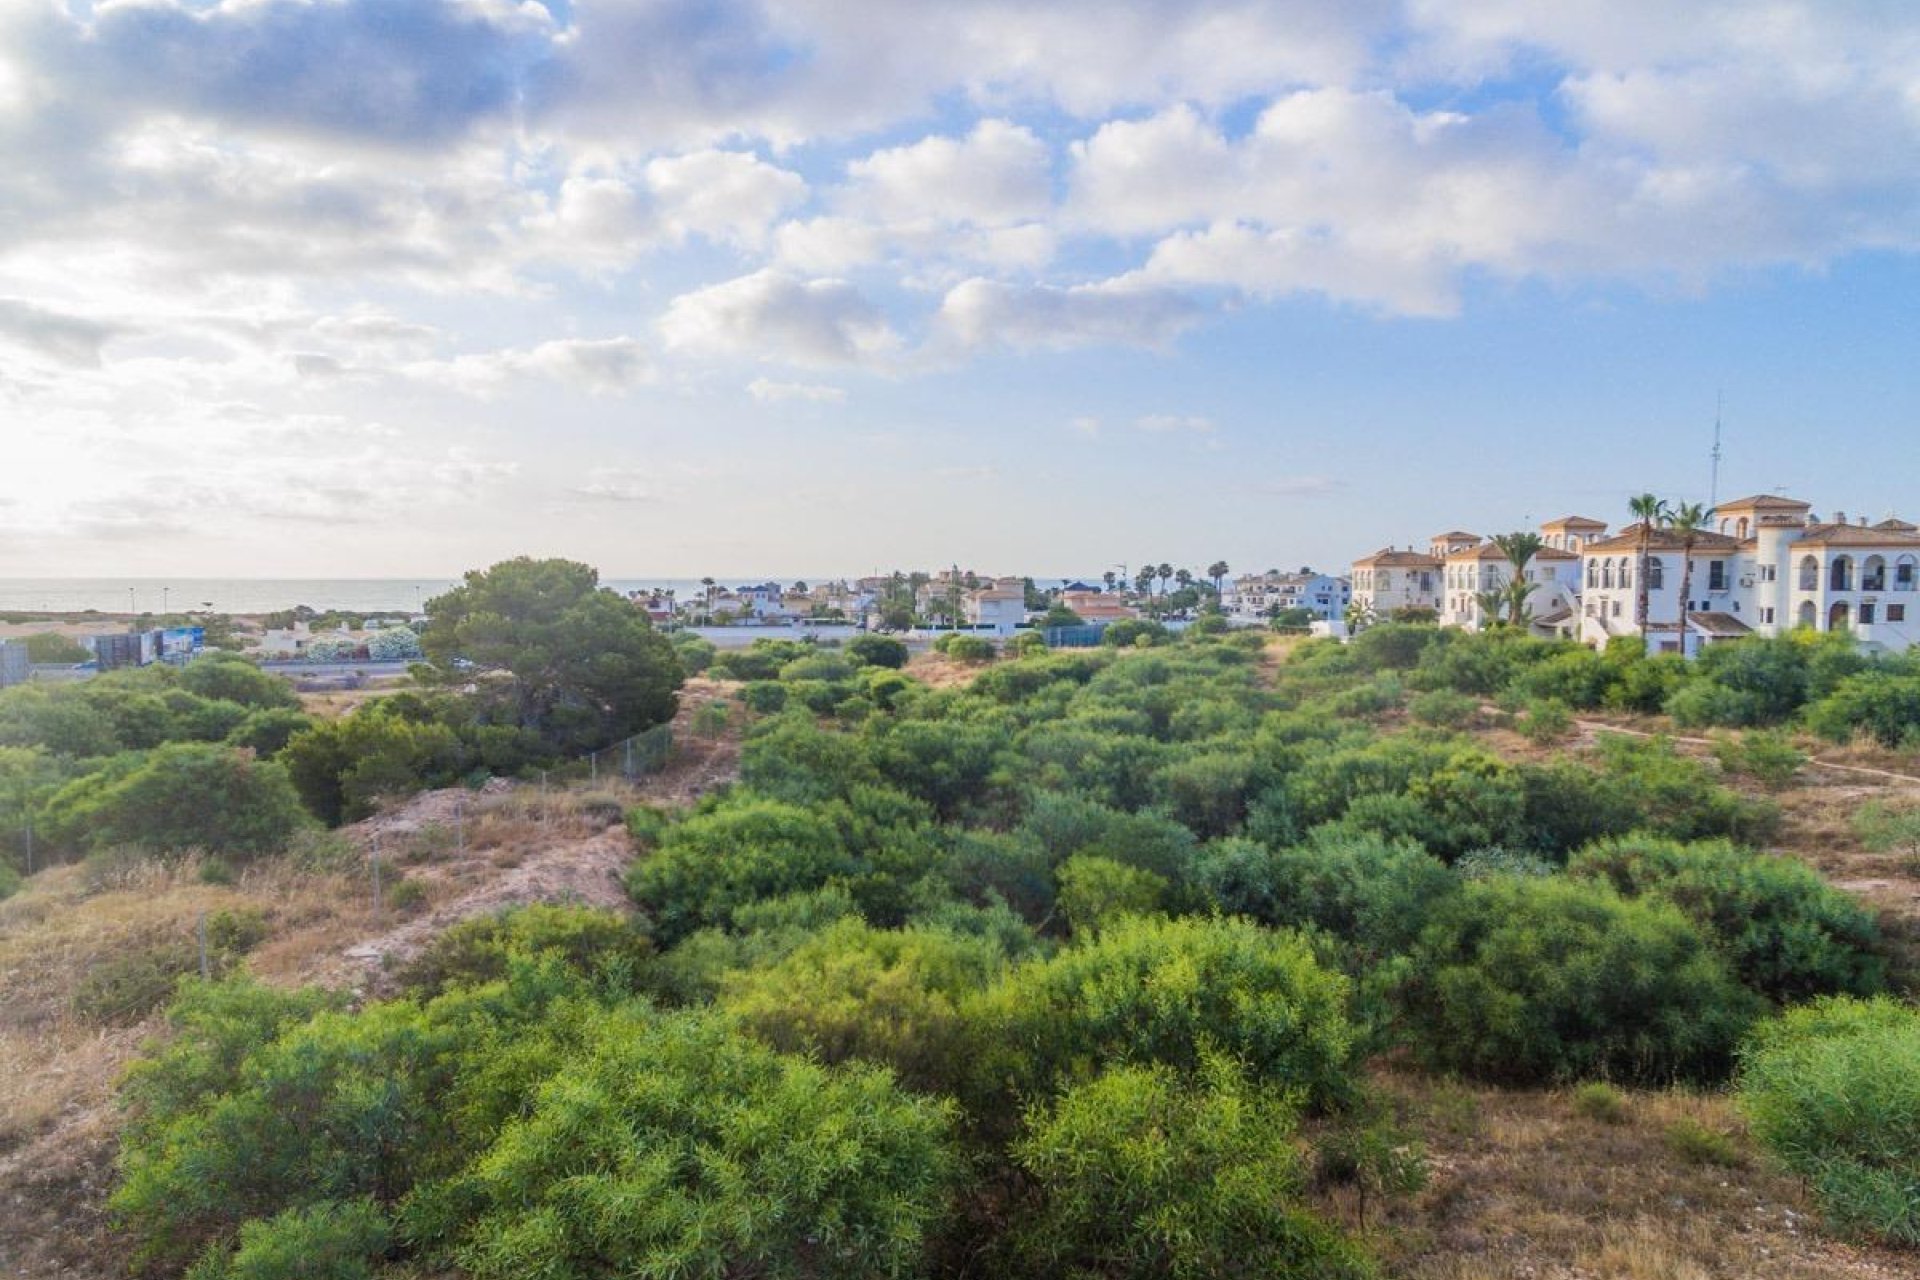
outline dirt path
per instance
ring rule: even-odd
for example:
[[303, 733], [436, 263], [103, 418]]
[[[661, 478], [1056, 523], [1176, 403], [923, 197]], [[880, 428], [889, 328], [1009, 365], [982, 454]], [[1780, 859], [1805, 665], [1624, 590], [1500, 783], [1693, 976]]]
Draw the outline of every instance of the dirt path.
[[[1574, 719], [1574, 726], [1591, 737], [1604, 732], [1643, 738], [1663, 736], [1676, 743], [1710, 749], [1718, 745], [1714, 739], [1639, 730], [1592, 720]], [[1896, 782], [1920, 786], [1920, 776], [1865, 766], [1846, 764], [1810, 756], [1806, 762], [1810, 766], [1846, 773], [1880, 778]]]

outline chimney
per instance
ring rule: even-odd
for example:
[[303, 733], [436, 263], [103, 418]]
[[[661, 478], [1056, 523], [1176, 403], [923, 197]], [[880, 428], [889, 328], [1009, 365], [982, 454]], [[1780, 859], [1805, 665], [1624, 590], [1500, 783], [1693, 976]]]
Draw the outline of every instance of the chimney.
[[1842, 510], [1836, 510], [1833, 522], [1837, 525], [1844, 525], [1848, 523], [1846, 513]]
[[1858, 526], [1863, 527], [1867, 526], [1867, 517], [1863, 515], [1858, 517], [1856, 522]]

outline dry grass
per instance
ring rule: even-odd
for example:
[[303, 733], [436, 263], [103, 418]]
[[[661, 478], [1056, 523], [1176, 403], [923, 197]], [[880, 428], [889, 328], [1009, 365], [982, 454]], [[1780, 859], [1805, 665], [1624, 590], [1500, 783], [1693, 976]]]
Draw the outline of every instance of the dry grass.
[[[1853, 1249], [1819, 1235], [1797, 1181], [1771, 1173], [1753, 1150], [1725, 1097], [1679, 1092], [1626, 1092], [1623, 1114], [1614, 1122], [1582, 1115], [1570, 1091], [1512, 1092], [1448, 1084], [1393, 1072], [1378, 1081], [1427, 1146], [1433, 1174], [1427, 1190], [1389, 1208], [1366, 1233], [1398, 1280], [1457, 1280], [1528, 1277], [1538, 1280], [1823, 1280], [1911, 1275], [1911, 1262], [1895, 1254]], [[1744, 1162], [1738, 1169], [1692, 1163], [1673, 1152], [1667, 1134], [1685, 1121], [1731, 1137]], [[1351, 1205], [1335, 1201], [1333, 1211], [1351, 1216]]]

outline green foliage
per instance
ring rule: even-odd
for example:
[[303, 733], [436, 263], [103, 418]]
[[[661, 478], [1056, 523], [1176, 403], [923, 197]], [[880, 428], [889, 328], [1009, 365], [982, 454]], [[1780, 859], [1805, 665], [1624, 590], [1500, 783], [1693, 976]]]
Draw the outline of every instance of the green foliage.
[[1255, 1081], [1283, 1083], [1315, 1106], [1329, 1105], [1350, 1095], [1354, 1034], [1346, 1013], [1350, 986], [1345, 978], [1320, 966], [1305, 940], [1238, 920], [1162, 919], [1135, 916], [1118, 918], [1096, 935], [1053, 957], [1020, 965], [982, 996], [976, 1013], [981, 1025], [983, 1075], [994, 1086], [1030, 1094], [1085, 1075], [1102, 1063], [1163, 1064], [1188, 1073], [1197, 1072], [1209, 1051], [1232, 1055]]
[[1718, 783], [1710, 766], [1679, 753], [1670, 740], [1663, 738], [1640, 739], [1620, 734], [1603, 734], [1599, 742], [1603, 770], [1616, 797], [1638, 815], [1636, 825], [1676, 839], [1687, 840], [1723, 837], [1745, 844], [1758, 844], [1773, 832], [1779, 821], [1778, 809], [1768, 801], [1750, 800]]
[[670, 641], [683, 670], [687, 675], [697, 675], [707, 672], [715, 661], [718, 650], [712, 642], [690, 632], [681, 631], [671, 634]]
[[1415, 719], [1423, 723], [1449, 729], [1463, 729], [1469, 727], [1479, 714], [1479, 700], [1473, 696], [1448, 689], [1437, 689], [1415, 697], [1408, 705], [1408, 712]]
[[1120, 1278], [1251, 1276], [1311, 1276], [1331, 1280], [1371, 1276], [1374, 1271], [1356, 1248], [1302, 1207], [1305, 1172], [1293, 1139], [1297, 1122], [1296, 1101], [1283, 1089], [1249, 1086], [1226, 1062], [1213, 1059], [1195, 1082], [1162, 1065], [1116, 1066], [1064, 1092], [1057, 1101], [1029, 1112], [1026, 1133], [1013, 1147], [1013, 1157], [1030, 1180], [1035, 1207], [1023, 1217], [1006, 1274], [1041, 1276], [1092, 1275]]
[[1895, 809], [1876, 801], [1867, 803], [1855, 812], [1850, 824], [1869, 851], [1898, 853], [1911, 858], [1920, 858], [1920, 809]]
[[853, 661], [866, 666], [894, 669], [903, 668], [907, 663], [910, 654], [905, 643], [893, 637], [871, 634], [863, 634], [848, 641], [844, 651]]
[[942, 1221], [959, 1172], [947, 1106], [901, 1093], [883, 1070], [867, 1067], [827, 1068], [762, 1048], [708, 1015], [657, 1015], [633, 1009], [596, 1018], [579, 1052], [539, 1087], [524, 1118], [509, 1121], [489, 1147], [452, 1180], [417, 1193], [406, 1216], [415, 1236], [475, 1280], [591, 1280], [618, 1275], [648, 1278], [743, 1275], [824, 1280], [913, 1275], [928, 1236]]
[[1627, 897], [1654, 896], [1671, 902], [1716, 940], [1744, 984], [1782, 1004], [1825, 994], [1870, 995], [1882, 989], [1885, 971], [1875, 919], [1853, 897], [1826, 884], [1809, 866], [1787, 857], [1749, 853], [1722, 841], [1687, 844], [1642, 836], [1600, 842], [1577, 854], [1568, 865], [1569, 875], [1603, 881]]
[[1361, 671], [1408, 670], [1415, 666], [1429, 647], [1441, 642], [1441, 633], [1436, 627], [1407, 623], [1387, 623], [1366, 628], [1353, 638], [1350, 648], [1354, 665]]
[[965, 1067], [974, 1053], [973, 1030], [962, 1009], [968, 999], [993, 982], [1006, 967], [1008, 955], [996, 939], [934, 926], [880, 931], [855, 919], [844, 918], [816, 932], [771, 966], [737, 971], [723, 981], [720, 1006], [756, 1036], [776, 1048], [809, 1055], [829, 1064], [860, 1059], [890, 1067], [904, 1084], [920, 1092], [958, 1094], [966, 1085]]
[[1075, 934], [1092, 933], [1123, 916], [1153, 914], [1166, 902], [1169, 885], [1164, 877], [1096, 855], [1079, 854], [1063, 862], [1057, 871], [1059, 907]]
[[85, 663], [92, 659], [92, 653], [76, 641], [57, 632], [36, 632], [25, 636], [24, 641], [30, 663], [68, 665]]
[[1593, 1081], [1581, 1085], [1572, 1092], [1571, 1103], [1573, 1110], [1586, 1118], [1610, 1125], [1624, 1122], [1627, 1112], [1626, 1097], [1620, 1090], [1605, 1082]]
[[1721, 1168], [1739, 1168], [1747, 1162], [1738, 1144], [1732, 1136], [1690, 1117], [1682, 1117], [1667, 1126], [1662, 1137], [1669, 1151], [1684, 1163]]
[[[494, 711], [491, 718], [529, 730], [554, 753], [575, 754], [598, 749], [672, 718], [683, 673], [671, 642], [652, 628], [645, 615], [616, 593], [600, 588], [595, 569], [569, 561], [520, 558], [467, 574], [463, 584], [428, 603], [429, 625], [421, 640], [426, 654], [446, 682], [474, 686], [473, 699]], [[477, 682], [461, 663], [471, 663], [487, 676]]]
[[1898, 674], [1890, 670], [1873, 670], [1843, 680], [1831, 694], [1807, 707], [1806, 720], [1810, 730], [1835, 742], [1846, 742], [1858, 733], [1866, 735], [1885, 747], [1910, 746], [1920, 741], [1920, 674]]
[[476, 986], [506, 978], [513, 966], [549, 961], [582, 978], [595, 980], [615, 990], [632, 989], [653, 948], [631, 920], [611, 911], [565, 906], [530, 905], [463, 921], [442, 932], [398, 974], [401, 988], [428, 998], [459, 986]]
[[1554, 698], [1540, 698], [1527, 702], [1525, 713], [1517, 725], [1518, 731], [1536, 744], [1545, 745], [1564, 739], [1573, 729], [1574, 721], [1570, 710], [1566, 704]]
[[687, 818], [666, 831], [657, 850], [634, 865], [627, 877], [627, 889], [651, 918], [653, 936], [668, 945], [705, 926], [728, 924], [735, 909], [768, 898], [817, 888], [854, 875], [859, 868], [833, 823], [819, 812], [770, 799], [740, 802]]
[[941, 637], [935, 644], [936, 649], [955, 661], [972, 664], [987, 663], [996, 656], [996, 648], [992, 641], [982, 637], [959, 633], [951, 633]]
[[1808, 759], [1784, 733], [1756, 730], [1749, 730], [1738, 735], [1720, 738], [1715, 747], [1716, 758], [1725, 772], [1749, 775], [1768, 789], [1778, 790], [1790, 784]]
[[1755, 1012], [1755, 999], [1737, 984], [1724, 961], [1677, 908], [1656, 899], [1625, 900], [1605, 886], [1551, 878], [1497, 877], [1469, 882], [1436, 906], [1414, 952], [1399, 997], [1413, 1050], [1432, 1066], [1498, 1082], [1529, 1084], [1597, 1077], [1649, 1082], [1716, 1078], [1727, 1070], [1734, 1046]]
[[203, 699], [229, 701], [254, 710], [297, 710], [300, 701], [287, 680], [263, 671], [250, 662], [234, 655], [215, 652], [195, 657], [180, 673], [180, 686], [188, 692]]
[[142, 757], [123, 757], [115, 771], [78, 778], [47, 800], [46, 825], [53, 840], [71, 849], [134, 846], [165, 855], [198, 849], [241, 860], [281, 850], [306, 819], [287, 773], [276, 763], [254, 760], [242, 751], [199, 743], [169, 743]]
[[366, 704], [345, 717], [319, 722], [291, 737], [279, 756], [307, 809], [329, 825], [359, 820], [373, 813], [383, 798], [403, 796], [425, 787], [452, 785], [476, 765], [475, 752], [455, 729], [437, 719], [418, 717], [384, 699]]
[[1884, 997], [1866, 1001], [1836, 997], [1797, 1007], [1757, 1029], [1742, 1054], [1738, 1097], [1757, 1141], [1790, 1170], [1807, 1180], [1828, 1221], [1842, 1233], [1910, 1247], [1920, 1244], [1920, 1011]]
[[270, 1219], [247, 1222], [239, 1228], [238, 1247], [230, 1257], [212, 1252], [187, 1273], [185, 1280], [372, 1280], [393, 1239], [385, 1213], [368, 1200], [351, 1200], [290, 1209]]
[[1111, 648], [1128, 648], [1155, 647], [1169, 643], [1173, 635], [1163, 624], [1147, 619], [1122, 618], [1108, 624], [1101, 633], [1101, 645]]
[[229, 745], [249, 750], [263, 758], [271, 758], [279, 754], [295, 734], [312, 727], [314, 721], [301, 711], [282, 708], [254, 710], [229, 732], [224, 741]]

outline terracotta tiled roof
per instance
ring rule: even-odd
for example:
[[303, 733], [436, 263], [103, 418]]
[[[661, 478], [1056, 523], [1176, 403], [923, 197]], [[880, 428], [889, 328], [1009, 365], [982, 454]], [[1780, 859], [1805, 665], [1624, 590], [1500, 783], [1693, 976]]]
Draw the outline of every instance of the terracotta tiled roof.
[[1449, 532], [1432, 535], [1431, 542], [1480, 541], [1480, 535], [1470, 532], [1456, 530]]
[[1505, 562], [1509, 558], [1495, 543], [1487, 542], [1479, 545], [1452, 552], [1447, 557], [1448, 562], [1489, 561]]
[[[1627, 527], [1608, 539], [1587, 544], [1583, 550], [1584, 555], [1624, 553], [1636, 553], [1640, 547], [1641, 524], [1637, 523]], [[1735, 538], [1707, 530], [1695, 530], [1691, 538], [1695, 554], [1723, 554], [1737, 548], [1740, 544]], [[1685, 536], [1680, 530], [1656, 526], [1651, 532], [1647, 545], [1649, 551], [1682, 551], [1686, 545]]]
[[1751, 628], [1739, 618], [1727, 612], [1712, 611], [1708, 612], [1691, 612], [1687, 615], [1689, 623], [1697, 630], [1711, 636], [1727, 638], [1743, 636], [1751, 633]]
[[1920, 527], [1910, 522], [1896, 518], [1889, 518], [1872, 526], [1875, 530], [1897, 532], [1920, 532]]
[[1608, 527], [1607, 522], [1575, 515], [1570, 515], [1546, 523], [1540, 526], [1542, 530], [1551, 531], [1583, 529], [1604, 530]]
[[1847, 547], [1896, 547], [1901, 548], [1920, 547], [1920, 533], [1855, 525], [1817, 524], [1809, 527], [1792, 545], [1796, 546], [1806, 544]]
[[1552, 626], [1567, 621], [1572, 615], [1571, 611], [1564, 606], [1546, 615], [1532, 618], [1533, 625], [1546, 626]]
[[1729, 512], [1750, 511], [1788, 511], [1803, 512], [1811, 509], [1812, 504], [1776, 495], [1761, 494], [1741, 499], [1718, 503], [1715, 513], [1723, 515]]
[[1385, 548], [1370, 556], [1354, 561], [1352, 567], [1412, 567], [1436, 569], [1441, 568], [1441, 562], [1433, 557], [1424, 553]]
[[1543, 547], [1535, 554], [1534, 559], [1545, 560], [1578, 561], [1582, 558], [1579, 553], [1568, 551], [1555, 547]]

